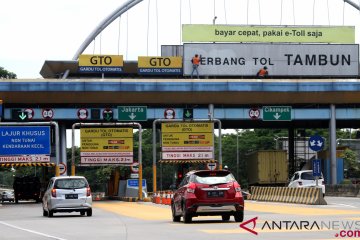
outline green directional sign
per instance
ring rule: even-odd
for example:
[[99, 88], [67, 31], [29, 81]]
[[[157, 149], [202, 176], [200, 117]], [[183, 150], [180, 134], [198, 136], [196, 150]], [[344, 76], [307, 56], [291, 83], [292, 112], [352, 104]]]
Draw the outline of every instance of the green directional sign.
[[262, 110], [263, 112], [263, 121], [290, 121], [292, 120], [291, 115], [291, 106], [263, 106]]
[[17, 121], [26, 121], [28, 120], [28, 116], [27, 112], [26, 112], [21, 109], [12, 109], [12, 118]]
[[118, 121], [147, 121], [147, 107], [145, 106], [118, 106]]
[[193, 119], [193, 109], [185, 108], [183, 111], [183, 119]]
[[113, 110], [111, 109], [107, 109], [109, 108], [103, 110], [103, 119], [107, 121], [112, 121], [113, 119]]

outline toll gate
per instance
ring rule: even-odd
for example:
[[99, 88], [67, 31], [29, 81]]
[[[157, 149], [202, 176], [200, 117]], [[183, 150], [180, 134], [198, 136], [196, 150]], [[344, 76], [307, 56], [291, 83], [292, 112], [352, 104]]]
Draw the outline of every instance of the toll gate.
[[[0, 84], [0, 93], [3, 111], [1, 117], [3, 122], [20, 122], [55, 121], [59, 123], [60, 131], [60, 162], [66, 163], [66, 129], [78, 122], [93, 123], [101, 121], [107, 123], [122, 121], [141, 121], [144, 128], [150, 128], [156, 119], [171, 119], [183, 121], [187, 108], [193, 111], [193, 119], [219, 119], [224, 129], [255, 128], [288, 128], [289, 141], [288, 146], [291, 172], [295, 170], [294, 157], [294, 140], [295, 130], [301, 128], [329, 128], [330, 134], [329, 150], [331, 150], [332, 182], [336, 179], [336, 168], [333, 162], [336, 156], [336, 128], [359, 128], [360, 105], [359, 54], [358, 45], [354, 43], [354, 28], [350, 26], [334, 27], [308, 27], [306, 33], [323, 31], [333, 33], [341, 30], [347, 34], [334, 36], [314, 43], [311, 35], [294, 34], [292, 42], [276, 40], [277, 44], [265, 38], [264, 33], [275, 30], [268, 26], [250, 26], [261, 33], [262, 39], [248, 39], [251, 43], [243, 43], [239, 40], [229, 44], [223, 39], [214, 39], [210, 33], [215, 27], [225, 29], [230, 26], [184, 26], [183, 45], [165, 47], [162, 56], [149, 57], [139, 56], [138, 62], [124, 61], [122, 55], [82, 55], [84, 50], [95, 36], [114, 19], [141, 1], [129, 1], [130, 5], [122, 6], [107, 20], [100, 24], [79, 49], [72, 60], [60, 61], [46, 60], [41, 70], [44, 79], [3, 79]], [[200, 53], [200, 79], [190, 78], [192, 71], [191, 57], [196, 53]], [[127, 112], [130, 119], [121, 119], [121, 109], [125, 107], [136, 109], [146, 106], [146, 118], [138, 120], [138, 110], [131, 110]], [[271, 73], [269, 78], [256, 78], [256, 70], [265, 65], [269, 66]], [[283, 28], [284, 32], [304, 31], [298, 26], [289, 26]], [[207, 31], [204, 39], [196, 39], [200, 36], [194, 32], [200, 27]], [[238, 32], [246, 31], [243, 26], [235, 26]], [[311, 38], [298, 39], [307, 36]], [[226, 56], [230, 52], [231, 57]]]

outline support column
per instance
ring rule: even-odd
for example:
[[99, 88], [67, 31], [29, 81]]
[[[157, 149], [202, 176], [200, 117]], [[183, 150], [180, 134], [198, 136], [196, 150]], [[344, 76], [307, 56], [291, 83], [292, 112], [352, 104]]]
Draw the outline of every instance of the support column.
[[291, 176], [295, 171], [295, 160], [294, 143], [295, 138], [294, 133], [294, 129], [293, 127], [289, 127], [288, 130], [288, 148], [289, 170], [289, 176]]
[[329, 125], [330, 131], [330, 166], [331, 170], [330, 172], [331, 180], [331, 184], [336, 184], [337, 182], [337, 174], [336, 170], [337, 166], [336, 161], [336, 113], [335, 106], [336, 105], [332, 104], [330, 106], [330, 127]]
[[[66, 146], [67, 148], [66, 141], [66, 125], [64, 124], [60, 124], [59, 128], [60, 142], [59, 140], [60, 146], [60, 163], [64, 163], [67, 167], [67, 161]], [[66, 173], [62, 175], [67, 175], [67, 171]]]

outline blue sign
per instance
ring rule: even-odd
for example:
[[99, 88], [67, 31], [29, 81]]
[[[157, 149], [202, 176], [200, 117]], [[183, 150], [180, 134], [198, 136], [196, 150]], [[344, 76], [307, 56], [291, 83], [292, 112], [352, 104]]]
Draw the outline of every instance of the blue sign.
[[313, 135], [315, 136], [311, 136], [309, 140], [309, 148], [314, 151], [317, 152], [323, 149], [324, 147], [325, 141], [324, 143], [324, 138], [322, 138], [322, 137], [318, 135]]
[[[127, 182], [128, 187], [139, 187], [139, 183], [138, 179], [128, 179]], [[144, 179], [143, 178], [142, 183], [143, 187], [146, 187], [146, 180]]]
[[51, 146], [50, 141], [50, 126], [0, 126], [0, 156], [13, 155], [50, 155]]
[[313, 159], [313, 176], [316, 177], [320, 177], [321, 175], [321, 160], [319, 159]]

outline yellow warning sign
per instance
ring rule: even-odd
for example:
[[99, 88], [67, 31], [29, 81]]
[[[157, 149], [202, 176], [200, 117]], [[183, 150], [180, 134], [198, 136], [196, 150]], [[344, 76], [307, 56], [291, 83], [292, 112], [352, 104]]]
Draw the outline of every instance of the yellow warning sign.
[[81, 146], [81, 152], [128, 152], [132, 154], [133, 150], [133, 128], [83, 128], [80, 130]]
[[213, 127], [213, 123], [202, 123], [162, 123], [162, 147], [206, 147], [213, 146], [214, 144]]

